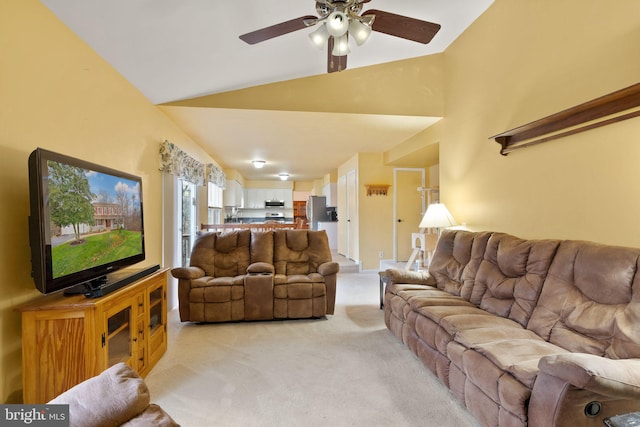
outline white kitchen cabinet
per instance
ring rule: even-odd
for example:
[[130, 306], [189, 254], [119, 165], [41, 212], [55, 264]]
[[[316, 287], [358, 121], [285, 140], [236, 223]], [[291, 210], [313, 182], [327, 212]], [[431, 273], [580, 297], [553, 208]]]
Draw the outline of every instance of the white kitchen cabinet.
[[252, 209], [265, 209], [265, 196], [264, 189], [260, 188], [246, 188], [245, 191], [245, 197], [246, 199], [245, 208]]
[[293, 209], [293, 191], [289, 189], [252, 188], [247, 188], [245, 191], [245, 208], [254, 209], [265, 209], [265, 200], [282, 200], [285, 204], [285, 208]]
[[326, 197], [326, 205], [329, 206], [337, 206], [337, 183], [329, 183], [323, 186], [322, 195]]
[[234, 180], [228, 180], [226, 183], [226, 187], [223, 193], [223, 200], [224, 206], [235, 207], [244, 207], [244, 192], [242, 186], [238, 181]]

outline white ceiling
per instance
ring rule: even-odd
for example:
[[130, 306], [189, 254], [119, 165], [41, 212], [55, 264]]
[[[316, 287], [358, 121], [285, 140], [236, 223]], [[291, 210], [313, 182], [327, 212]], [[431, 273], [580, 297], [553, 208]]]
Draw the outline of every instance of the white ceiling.
[[[312, 46], [307, 36], [314, 29], [305, 29], [249, 46], [237, 37], [242, 34], [305, 15], [316, 15], [314, 0], [282, 0], [270, 2], [262, 0], [225, 1], [219, 0], [40, 0], [153, 103], [158, 104], [326, 73], [326, 55]], [[360, 151], [386, 151], [434, 123], [432, 118], [424, 117], [351, 115], [327, 113], [300, 113], [233, 109], [172, 107], [162, 109], [225, 167], [239, 170], [246, 179], [276, 179], [274, 174], [286, 170], [296, 181], [320, 178]], [[377, 9], [441, 24], [442, 28], [429, 44], [425, 45], [375, 32], [362, 47], [353, 46], [348, 58], [349, 69], [443, 52], [494, 0], [372, 0], [363, 10]], [[274, 167], [262, 169], [261, 176], [251, 169], [249, 159], [260, 156]], [[317, 152], [318, 156], [309, 156], [309, 149], [328, 148]], [[353, 119], [360, 125], [351, 126]], [[251, 127], [237, 125], [251, 123]]]

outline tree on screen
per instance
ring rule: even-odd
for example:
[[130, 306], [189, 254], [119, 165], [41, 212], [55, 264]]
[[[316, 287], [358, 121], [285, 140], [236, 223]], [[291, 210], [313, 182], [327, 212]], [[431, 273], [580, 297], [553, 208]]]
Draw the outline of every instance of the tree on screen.
[[73, 228], [76, 241], [80, 240], [80, 228], [81, 224], [93, 224], [94, 220], [94, 210], [91, 202], [95, 196], [91, 191], [89, 181], [86, 175], [87, 170], [80, 168], [51, 161], [48, 162], [49, 180], [48, 186], [49, 188], [50, 219], [56, 225], [60, 227], [72, 226]]

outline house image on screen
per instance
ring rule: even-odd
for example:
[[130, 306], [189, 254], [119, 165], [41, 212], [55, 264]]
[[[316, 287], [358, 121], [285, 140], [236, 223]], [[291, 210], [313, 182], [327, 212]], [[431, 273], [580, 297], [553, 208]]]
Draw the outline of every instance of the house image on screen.
[[[81, 235], [103, 232], [123, 228], [125, 219], [123, 215], [122, 205], [116, 203], [100, 202], [92, 202], [94, 213], [94, 220], [93, 224], [80, 224], [79, 226]], [[70, 225], [60, 228], [52, 224], [52, 229], [57, 236], [74, 236], [74, 227]]]
[[94, 208], [94, 226], [92, 227], [92, 231], [105, 231], [124, 227], [124, 218], [121, 205], [114, 203], [94, 202], [92, 204]]

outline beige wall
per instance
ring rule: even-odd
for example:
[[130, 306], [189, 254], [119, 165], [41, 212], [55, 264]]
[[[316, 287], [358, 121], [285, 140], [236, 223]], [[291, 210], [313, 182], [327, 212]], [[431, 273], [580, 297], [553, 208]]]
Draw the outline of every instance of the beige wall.
[[[358, 165], [358, 204], [359, 216], [358, 220], [359, 236], [359, 255], [363, 270], [374, 270], [379, 268], [379, 252], [383, 251], [387, 255], [393, 254], [393, 190], [393, 168], [383, 165], [383, 153], [360, 153]], [[366, 184], [386, 184], [391, 186], [387, 196], [376, 195], [366, 196]]]
[[638, 185], [640, 181], [640, 117], [518, 151], [504, 157], [499, 154], [499, 145], [488, 137], [636, 83], [640, 80], [640, 20], [637, 0], [619, 0], [614, 5], [599, 0], [525, 1], [497, 0], [486, 13], [445, 52], [446, 98], [445, 119], [441, 122], [440, 169], [443, 201], [459, 222], [466, 222], [471, 229], [504, 231], [528, 238], [576, 238], [621, 245], [640, 246], [640, 234], [637, 230], [640, 216], [640, 201]]
[[42, 295], [36, 291], [30, 275], [30, 253], [27, 222], [29, 211], [27, 160], [30, 153], [38, 146], [141, 176], [143, 180], [147, 264], [161, 264], [161, 175], [158, 169], [158, 148], [161, 141], [168, 139], [205, 163], [213, 161], [154, 106], [59, 21], [37, 0], [1, 1], [0, 5], [0, 168], [3, 176], [0, 180], [2, 237], [0, 241], [0, 275], [3, 279], [0, 305], [0, 401], [10, 403], [21, 402], [21, 317], [14, 309], [21, 304]]

